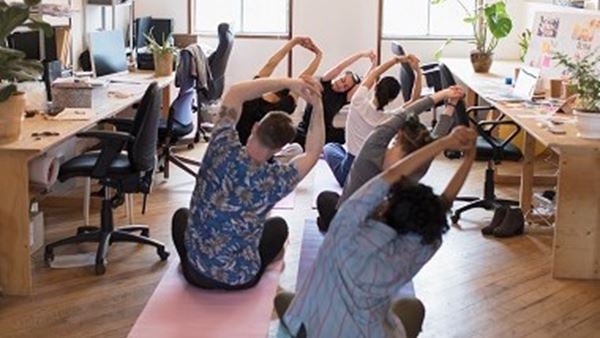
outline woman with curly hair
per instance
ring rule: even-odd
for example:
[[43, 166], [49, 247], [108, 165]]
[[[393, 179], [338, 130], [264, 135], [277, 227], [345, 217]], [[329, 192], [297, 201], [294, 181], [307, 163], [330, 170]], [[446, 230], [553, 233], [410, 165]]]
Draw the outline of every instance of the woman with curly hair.
[[[431, 143], [403, 158], [388, 169], [365, 184], [343, 204], [333, 221], [314, 265], [296, 295], [285, 293], [278, 295], [275, 300], [276, 309], [284, 325], [294, 337], [416, 337], [420, 331], [424, 315], [424, 307], [418, 299], [404, 299], [393, 303], [394, 294], [405, 284], [429, 261], [441, 245], [443, 235], [448, 229], [446, 213], [465, 181], [474, 160], [476, 133], [465, 127], [458, 127], [448, 136]], [[458, 149], [465, 152], [464, 160], [441, 196], [435, 195], [431, 188], [411, 181], [411, 177], [443, 151], [448, 149]]]

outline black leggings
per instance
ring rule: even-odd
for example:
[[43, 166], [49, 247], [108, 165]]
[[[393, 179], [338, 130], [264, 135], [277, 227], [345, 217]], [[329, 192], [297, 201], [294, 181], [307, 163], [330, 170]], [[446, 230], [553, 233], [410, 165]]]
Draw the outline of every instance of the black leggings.
[[335, 192], [329, 191], [324, 191], [319, 194], [317, 198], [317, 208], [319, 216], [317, 220], [317, 224], [321, 232], [324, 233], [328, 231], [331, 222], [337, 212], [337, 205], [340, 198], [340, 195]]
[[280, 217], [268, 218], [265, 223], [263, 233], [259, 245], [259, 252], [261, 260], [261, 267], [257, 274], [253, 279], [246, 283], [238, 285], [230, 285], [217, 281], [205, 276], [197, 271], [190, 265], [187, 255], [187, 250], [184, 243], [184, 238], [190, 213], [189, 209], [185, 208], [181, 208], [174, 214], [172, 222], [172, 235], [174, 243], [180, 258], [183, 275], [189, 283], [200, 288], [207, 289], [240, 290], [251, 288], [257, 284], [268, 265], [274, 261], [274, 260], [282, 250], [288, 236], [288, 230], [286, 221]]

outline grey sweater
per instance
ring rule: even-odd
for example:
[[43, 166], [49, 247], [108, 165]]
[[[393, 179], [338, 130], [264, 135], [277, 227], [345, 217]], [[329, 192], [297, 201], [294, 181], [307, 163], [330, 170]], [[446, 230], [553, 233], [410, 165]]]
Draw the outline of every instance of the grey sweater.
[[[379, 125], [371, 132], [354, 161], [342, 194], [338, 204], [338, 208], [347, 199], [367, 182], [379, 174], [383, 171], [383, 164], [386, 151], [390, 142], [398, 132], [404, 123], [406, 114], [420, 114], [431, 109], [435, 103], [430, 97], [426, 97], [417, 101], [405, 108], [400, 110], [392, 117], [385, 122]], [[452, 125], [452, 117], [442, 114], [432, 133], [434, 137], [444, 136], [448, 134]], [[430, 162], [426, 167], [422, 175], [426, 172], [430, 165]]]

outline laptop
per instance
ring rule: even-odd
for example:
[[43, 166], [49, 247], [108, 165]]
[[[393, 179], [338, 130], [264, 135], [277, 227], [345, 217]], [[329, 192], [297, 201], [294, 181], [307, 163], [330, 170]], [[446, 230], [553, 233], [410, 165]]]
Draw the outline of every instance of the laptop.
[[490, 100], [505, 102], [512, 102], [531, 101], [533, 98], [541, 72], [539, 68], [525, 66], [520, 69], [518, 78], [516, 80], [514, 88], [508, 92], [495, 94], [489, 97]]

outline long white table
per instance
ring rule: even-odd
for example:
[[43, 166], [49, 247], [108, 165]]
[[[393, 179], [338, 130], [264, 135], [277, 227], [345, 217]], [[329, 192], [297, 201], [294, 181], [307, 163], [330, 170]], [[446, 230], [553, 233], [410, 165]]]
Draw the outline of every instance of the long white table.
[[[557, 209], [553, 250], [553, 277], [558, 278], [589, 279], [600, 279], [600, 141], [578, 138], [575, 125], [568, 123], [564, 125], [565, 135], [554, 134], [542, 127], [540, 121], [543, 117], [539, 110], [519, 108], [512, 105], [489, 101], [497, 110], [503, 113], [522, 127], [525, 132], [524, 160], [522, 169], [520, 194], [521, 206], [526, 210], [531, 206], [534, 169], [534, 148], [536, 140], [557, 152], [560, 157], [557, 198]], [[505, 91], [504, 78], [514, 76], [514, 70], [522, 64], [515, 60], [495, 60], [489, 74], [478, 74], [474, 72], [468, 59], [445, 58], [441, 61], [447, 65], [458, 81], [464, 84], [469, 90], [470, 97], [477, 96], [485, 100], [494, 87]]]
[[[174, 80], [173, 76], [156, 78], [150, 72], [138, 72], [118, 77], [140, 82], [137, 84], [109, 84], [109, 90], [124, 91], [132, 95], [126, 98], [116, 98], [108, 95], [95, 109], [95, 117], [86, 121], [59, 121], [47, 120], [40, 116], [28, 119], [23, 122], [20, 140], [0, 146], [0, 288], [3, 294], [12, 295], [27, 295], [32, 293], [32, 281], [31, 262], [29, 244], [30, 237], [29, 214], [30, 197], [29, 174], [28, 163], [65, 142], [79, 132], [89, 129], [103, 119], [118, 114], [139, 101], [150, 82], [156, 81], [163, 90], [163, 111], [168, 108], [170, 100], [170, 87]], [[49, 131], [61, 134], [56, 137], [43, 137], [39, 139], [31, 136], [32, 133]]]

